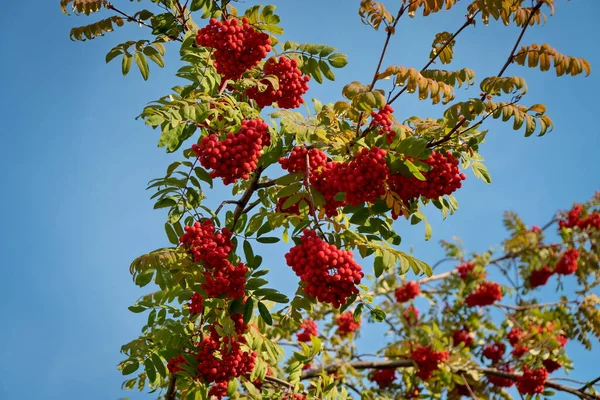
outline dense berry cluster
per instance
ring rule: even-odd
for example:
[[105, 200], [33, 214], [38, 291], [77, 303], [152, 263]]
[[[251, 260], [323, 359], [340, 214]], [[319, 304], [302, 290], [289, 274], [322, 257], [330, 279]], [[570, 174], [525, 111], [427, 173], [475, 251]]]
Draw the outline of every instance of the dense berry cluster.
[[244, 263], [233, 264], [226, 259], [223, 259], [218, 262], [213, 263], [209, 265], [210, 269], [207, 269], [204, 273], [204, 283], [200, 286], [206, 293], [209, 298], [216, 298], [225, 295], [227, 298], [236, 299], [242, 298], [245, 294], [246, 276], [248, 269]]
[[411, 281], [403, 284], [395, 290], [395, 298], [398, 303], [403, 303], [413, 299], [417, 297], [420, 293], [420, 285], [416, 282]]
[[391, 386], [396, 378], [396, 370], [393, 368], [385, 368], [383, 369], [378, 369], [374, 370], [369, 378], [371, 382], [375, 382], [378, 386], [378, 387], [383, 388]]
[[507, 335], [507, 338], [512, 346], [515, 347], [526, 335], [526, 333], [519, 328], [515, 327], [511, 329]]
[[390, 176], [390, 188], [400, 196], [405, 201], [422, 196], [428, 199], [437, 199], [441, 196], [451, 194], [462, 186], [462, 180], [466, 179], [466, 175], [461, 173], [458, 166], [458, 160], [449, 151], [445, 154], [441, 153], [432, 152], [431, 156], [423, 162], [432, 168], [428, 171], [422, 173], [427, 180], [422, 181], [414, 177], [406, 177], [401, 174], [394, 174]]
[[276, 90], [272, 83], [266, 79], [260, 82], [266, 86], [261, 92], [258, 85], [247, 89], [246, 93], [249, 98], [255, 100], [259, 107], [262, 108], [276, 103], [280, 108], [291, 109], [300, 107], [304, 102], [302, 96], [308, 89], [309, 76], [303, 75], [299, 68], [296, 60], [285, 57], [279, 57], [279, 59], [272, 57], [264, 64], [264, 75], [273, 75], [277, 77], [279, 84]]
[[335, 246], [322, 240], [315, 231], [306, 229], [301, 239], [301, 244], [294, 247], [285, 255], [287, 263], [300, 278], [304, 285], [304, 292], [319, 301], [332, 304], [336, 309], [346, 303], [348, 297], [358, 293], [357, 286], [364, 275], [360, 266], [355, 262], [351, 252], [339, 249]]
[[580, 254], [578, 250], [573, 248], [565, 251], [565, 252], [560, 259], [556, 265], [554, 272], [558, 274], [564, 275], [568, 275], [572, 274], [577, 270], [578, 266], [578, 261]]
[[403, 319], [406, 321], [407, 325], [412, 326], [416, 325], [417, 322], [419, 317], [419, 310], [415, 307], [411, 305], [410, 304], [403, 312]]
[[198, 31], [196, 38], [196, 43], [201, 46], [213, 48], [214, 63], [217, 72], [227, 79], [239, 79], [245, 71], [254, 67], [271, 51], [271, 42], [269, 35], [255, 30], [244, 17], [240, 20], [233, 18], [221, 22], [211, 18], [208, 25]]
[[336, 318], [336, 322], [338, 326], [337, 333], [342, 336], [351, 334], [357, 330], [360, 326], [360, 319], [357, 323], [354, 319], [353, 313], [349, 311], [343, 313]]
[[209, 263], [215, 260], [225, 258], [232, 251], [231, 233], [227, 228], [223, 228], [220, 232], [216, 232], [213, 220], [207, 219], [202, 222], [196, 222], [191, 226], [184, 227], [185, 233], [180, 237], [180, 242], [185, 249], [192, 255], [195, 262], [204, 262]]
[[221, 177], [226, 185], [235, 182], [239, 179], [248, 179], [251, 172], [256, 170], [258, 160], [262, 153], [263, 146], [267, 146], [271, 143], [267, 124], [261, 118], [242, 121], [241, 127], [237, 133], [228, 133], [226, 139], [222, 140], [214, 133], [202, 138], [200, 145], [193, 145], [192, 148], [198, 157], [201, 164], [204, 168], [211, 169], [210, 175], [212, 178]]
[[566, 219], [559, 221], [559, 228], [572, 228], [577, 227], [583, 230], [592, 228], [596, 229], [600, 229], [600, 214], [596, 211], [592, 212], [586, 218], [582, 218], [581, 214], [583, 211], [583, 206], [578, 204], [573, 207], [568, 213]]
[[189, 302], [187, 303], [189, 309], [190, 315], [194, 316], [192, 315], [202, 314], [203, 310], [203, 298], [200, 294], [196, 293], [193, 293], [192, 297], [191, 297]]
[[554, 272], [547, 265], [542, 268], [538, 270], [533, 270], [529, 277], [529, 284], [531, 288], [535, 288], [540, 286], [545, 285]]
[[[488, 375], [487, 380], [492, 384], [498, 387], [506, 388], [514, 386], [514, 380], [509, 378], [505, 378], [497, 376]], [[515, 372], [514, 369], [507, 364], [503, 364], [495, 368], [499, 371], [504, 372], [509, 374], [513, 374]]]
[[490, 360], [494, 363], [496, 363], [500, 361], [504, 355], [506, 348], [505, 344], [499, 343], [494, 343], [486, 345], [482, 352], [482, 356]]
[[231, 337], [220, 337], [213, 325], [209, 328], [210, 334], [205, 336], [198, 346], [198, 352], [196, 356], [198, 373], [198, 377], [205, 383], [216, 383], [213, 395], [220, 398], [226, 394], [222, 390], [231, 379], [250, 374], [254, 368], [257, 353], [242, 349], [242, 345], [246, 343], [242, 335], [247, 328], [243, 322], [243, 315], [234, 313], [231, 317], [234, 321], [236, 329], [237, 338]]
[[502, 293], [500, 287], [497, 283], [493, 282], [483, 282], [475, 291], [471, 293], [466, 297], [465, 302], [469, 307], [480, 306], [487, 306], [493, 304], [493, 303], [502, 299]]
[[[327, 215], [332, 216], [337, 215], [337, 208], [347, 204], [358, 205], [368, 202], [373, 203], [378, 198], [385, 193], [385, 182], [389, 176], [390, 172], [386, 162], [386, 151], [377, 147], [368, 148], [364, 148], [356, 155], [355, 159], [349, 162], [327, 162], [315, 176], [311, 183], [324, 197], [326, 202], [325, 207]], [[336, 196], [340, 193], [346, 193], [344, 200], [336, 200]]]
[[379, 128], [379, 134], [385, 134], [388, 143], [392, 143], [393, 139], [396, 134], [392, 127], [392, 120], [391, 116], [394, 111], [390, 105], [387, 104], [377, 112], [372, 112], [371, 114], [372, 120], [371, 125]]
[[301, 331], [296, 334], [298, 341], [303, 342], [311, 342], [311, 336], [317, 336], [318, 334], [317, 325], [314, 321], [310, 320], [304, 320], [300, 326]]
[[460, 344], [461, 343], [463, 343], [465, 347], [468, 347], [472, 345], [474, 340], [472, 334], [469, 330], [465, 329], [459, 329], [461, 330], [454, 331], [452, 335], [454, 345], [456, 346]]
[[531, 394], [529, 395], [539, 394], [543, 393], [545, 384], [548, 377], [548, 371], [544, 368], [535, 369], [531, 370], [525, 367], [522, 375], [518, 377], [516, 383], [518, 391], [522, 394]]
[[418, 369], [416, 375], [423, 380], [430, 379], [435, 371], [439, 368], [439, 363], [449, 360], [449, 355], [448, 351], [435, 351], [429, 346], [420, 346], [412, 351], [411, 358], [417, 365]]
[[179, 355], [176, 357], [174, 357], [169, 360], [167, 364], [167, 368], [170, 373], [175, 373], [182, 370], [179, 365], [186, 364], [187, 364], [187, 362], [183, 356], [184, 355]]
[[318, 149], [314, 148], [310, 149], [304, 146], [296, 146], [292, 150], [287, 158], [282, 157], [279, 160], [281, 167], [291, 173], [298, 172], [306, 174], [307, 168], [307, 157], [309, 161], [309, 167], [308, 169], [312, 177], [312, 172], [323, 166], [327, 163], [327, 157], [325, 153]]

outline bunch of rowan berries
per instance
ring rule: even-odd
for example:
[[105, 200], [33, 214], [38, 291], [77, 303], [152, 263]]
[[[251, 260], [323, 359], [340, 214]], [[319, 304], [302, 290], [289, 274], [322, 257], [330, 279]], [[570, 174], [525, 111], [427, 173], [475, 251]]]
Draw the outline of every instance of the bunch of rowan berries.
[[431, 378], [434, 372], [439, 369], [439, 363], [449, 360], [449, 355], [448, 351], [434, 351], [431, 346], [420, 346], [413, 350], [411, 354], [411, 358], [416, 364], [418, 368], [416, 375], [423, 380], [427, 380]]
[[583, 205], [577, 204], [569, 211], [565, 219], [559, 221], [559, 228], [572, 228], [577, 227], [583, 230], [592, 228], [596, 229], [600, 229], [600, 214], [596, 211], [592, 212], [585, 218], [580, 215], [583, 211]]
[[416, 282], [410, 281], [403, 284], [397, 288], [394, 293], [397, 303], [403, 303], [413, 299], [417, 297], [421, 293], [419, 284]]
[[529, 285], [532, 289], [546, 284], [549, 279], [554, 273], [555, 271], [551, 270], [549, 266], [547, 265], [542, 268], [537, 270], [532, 271], [529, 277]]
[[203, 297], [199, 294], [194, 292], [188, 303], [189, 312], [191, 316], [199, 314], [202, 314], [203, 310]]
[[454, 345], [456, 346], [460, 344], [461, 343], [463, 343], [465, 347], [468, 347], [472, 345], [474, 340], [472, 335], [470, 331], [466, 329], [461, 329], [453, 332], [452, 336]]
[[223, 228], [220, 232], [216, 231], [213, 221], [209, 219], [205, 219], [202, 223], [196, 222], [191, 226], [184, 227], [185, 232], [180, 238], [180, 242], [185, 249], [193, 256], [194, 262], [211, 262], [212, 260], [226, 258], [232, 249], [231, 237], [231, 233], [227, 228]]
[[346, 304], [347, 298], [359, 292], [357, 287], [364, 275], [361, 267], [355, 262], [351, 252], [338, 249], [335, 245], [327, 243], [319, 237], [315, 231], [306, 229], [301, 239], [301, 244], [294, 247], [285, 255], [287, 265], [291, 267], [304, 285], [303, 289], [305, 293], [321, 302], [332, 304], [336, 308]]
[[578, 250], [574, 248], [565, 251], [561, 257], [556, 265], [554, 272], [558, 274], [564, 275], [568, 275], [572, 274], [577, 271], [578, 265], [578, 261], [580, 254]]
[[270, 145], [270, 137], [267, 124], [261, 119], [243, 120], [237, 133], [229, 132], [224, 140], [220, 140], [216, 134], [211, 134], [202, 138], [200, 145], [191, 146], [203, 167], [212, 170], [209, 175], [213, 178], [222, 177], [224, 185], [234, 183], [239, 179], [248, 179], [250, 173], [256, 170], [259, 157], [261, 156], [263, 147]]
[[354, 317], [352, 312], [346, 311], [338, 316], [336, 319], [336, 323], [338, 327], [337, 329], [337, 333], [342, 336], [348, 335], [358, 330], [360, 326], [361, 320], [355, 321]]
[[407, 325], [412, 326], [416, 325], [417, 322], [419, 317], [419, 310], [415, 307], [411, 305], [407, 307], [406, 307], [404, 311], [403, 312], [403, 319], [406, 321]]
[[499, 285], [494, 282], [483, 282], [476, 290], [471, 293], [465, 298], [465, 302], [469, 307], [482, 306], [487, 306], [493, 304], [493, 303], [502, 299], [502, 292]]
[[256, 66], [271, 50], [271, 41], [268, 34], [255, 30], [248, 22], [247, 18], [238, 19], [232, 18], [221, 22], [212, 17], [208, 25], [198, 31], [196, 38], [196, 44], [214, 49], [213, 53], [215, 68], [225, 79], [239, 79], [244, 72]]
[[377, 369], [372, 372], [369, 380], [376, 383], [379, 388], [383, 388], [391, 386], [396, 378], [396, 372], [395, 368], [380, 368], [382, 369]]
[[482, 356], [492, 361], [492, 363], [496, 363], [500, 361], [504, 355], [506, 347], [503, 343], [493, 343], [486, 345], [482, 352]]
[[[515, 384], [513, 379], [498, 376], [488, 375], [487, 378], [488, 382], [498, 387], [506, 388], [511, 387]], [[498, 371], [507, 373], [512, 374], [516, 371], [508, 364], [503, 364], [496, 367]]]
[[186, 364], [187, 364], [187, 362], [183, 356], [184, 355], [179, 355], [176, 357], [174, 357], [169, 360], [167, 364], [167, 368], [170, 373], [175, 373], [182, 370], [179, 365]]
[[265, 64], [263, 70], [264, 75], [275, 75], [278, 79], [278, 88], [276, 89], [270, 81], [266, 80], [260, 82], [266, 86], [262, 92], [259, 87], [255, 86], [247, 89], [246, 93], [249, 98], [255, 100], [260, 109], [277, 102], [278, 108], [291, 109], [300, 107], [304, 102], [302, 95], [308, 91], [308, 86], [309, 76], [303, 75], [296, 60], [286, 57], [279, 57], [279, 59], [272, 57]]
[[548, 377], [548, 372], [545, 368], [531, 369], [525, 367], [521, 376], [517, 377], [516, 384], [519, 393], [524, 394], [531, 394], [529, 395], [539, 394], [543, 393], [545, 384]]
[[394, 174], [390, 176], [390, 188], [399, 195], [399, 197], [406, 201], [413, 198], [418, 198], [421, 196], [428, 199], [437, 199], [442, 196], [451, 194], [462, 186], [462, 181], [466, 179], [466, 175], [460, 172], [458, 165], [458, 161], [449, 151], [445, 154], [442, 153], [432, 152], [429, 158], [421, 161], [432, 168], [428, 171], [422, 172], [426, 180], [422, 181], [414, 177], [407, 177], [401, 174]]
[[375, 127], [379, 128], [379, 134], [385, 134], [388, 143], [392, 143], [394, 138], [396, 134], [392, 127], [393, 122], [391, 116], [394, 111], [392, 107], [388, 104], [387, 104], [377, 112], [372, 112], [371, 115], [372, 118], [371, 125]]
[[247, 266], [241, 262], [236, 265], [233, 264], [226, 259], [222, 259], [217, 262], [209, 264], [205, 264], [204, 281], [200, 286], [206, 293], [209, 298], [216, 298], [224, 295], [228, 298], [233, 299], [238, 299], [244, 297], [245, 293], [246, 277], [248, 270]]
[[[279, 163], [283, 169], [291, 173], [298, 172], [305, 174], [308, 168], [310, 175], [320, 167], [324, 166], [327, 162], [327, 155], [319, 149], [313, 148], [308, 148], [305, 146], [296, 146], [292, 150], [287, 158], [283, 157], [279, 159]], [[307, 169], [307, 158], [308, 158], [309, 164]]]
[[317, 324], [313, 321], [308, 319], [303, 321], [300, 325], [300, 329], [303, 331], [297, 333], [296, 335], [299, 342], [311, 342], [311, 336], [318, 336]]

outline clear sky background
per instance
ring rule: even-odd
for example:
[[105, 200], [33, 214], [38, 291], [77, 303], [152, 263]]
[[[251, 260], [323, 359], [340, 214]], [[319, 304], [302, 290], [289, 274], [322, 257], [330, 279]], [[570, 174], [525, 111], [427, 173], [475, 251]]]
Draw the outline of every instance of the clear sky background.
[[[175, 46], [168, 48], [167, 69], [152, 68], [150, 82], [144, 82], [136, 71], [124, 79], [120, 73], [120, 61], [105, 66], [104, 54], [121, 41], [148, 38], [146, 30], [133, 25], [88, 43], [70, 42], [68, 29], [99, 19], [98, 14], [88, 18], [62, 16], [57, 0], [29, 2], [6, 1], [0, 14], [0, 89], [2, 195], [0, 199], [2, 272], [0, 350], [0, 399], [115, 399], [126, 396], [142, 399], [153, 397], [120, 391], [121, 375], [117, 369], [120, 346], [137, 336], [145, 318], [126, 310], [143, 292], [132, 284], [128, 270], [129, 263], [139, 255], [169, 244], [163, 232], [164, 214], [154, 211], [144, 186], [150, 179], [161, 176], [172, 158], [156, 147], [158, 134], [134, 119], [146, 103], [167, 93], [177, 82], [173, 75], [178, 63]], [[442, 257], [437, 241], [461, 236], [468, 251], [482, 251], [503, 240], [502, 213], [509, 208], [521, 214], [528, 224], [544, 224], [556, 210], [569, 208], [574, 201], [584, 201], [600, 188], [598, 150], [600, 146], [597, 95], [600, 89], [600, 74], [569, 79], [512, 65], [506, 73], [526, 77], [530, 91], [523, 104], [545, 103], [557, 128], [543, 138], [524, 138], [522, 132], [512, 131], [509, 124], [489, 123], [490, 133], [481, 151], [494, 181], [488, 186], [469, 173], [463, 188], [456, 193], [461, 209], [443, 223], [436, 209], [427, 210], [435, 232], [431, 242], [423, 242], [423, 227], [400, 222], [396, 226], [403, 239], [402, 249], [407, 251], [414, 246], [416, 255], [431, 263]], [[353, 80], [370, 81], [385, 34], [362, 25], [357, 14], [358, 1], [339, 0], [275, 1], [286, 32], [285, 38], [303, 43], [327, 43], [350, 55], [348, 68], [337, 71], [338, 81], [320, 86], [313, 82], [307, 100], [314, 96], [325, 102], [340, 99], [342, 85]], [[598, 48], [600, 3], [594, 0], [558, 1], [555, 14], [546, 25], [528, 30], [523, 44], [547, 42], [563, 53], [587, 58], [596, 69], [600, 64]], [[495, 23], [470, 28], [457, 39], [453, 68], [471, 67], [479, 79], [498, 73], [519, 32]], [[464, 4], [451, 11], [426, 18], [402, 19], [384, 63], [420, 68], [426, 63], [435, 32], [456, 30], [464, 20]], [[286, 247], [271, 250], [264, 263], [272, 269], [273, 285], [289, 293], [296, 279], [283, 260]], [[442, 110], [405, 94], [394, 106], [398, 120], [414, 115], [429, 116]], [[584, 380], [597, 376], [597, 362], [576, 345], [568, 346], [575, 360], [575, 377]], [[215, 204], [229, 195], [225, 190], [210, 195]], [[131, 10], [130, 1], [116, 0], [114, 5]], [[551, 299], [554, 293], [550, 288], [545, 296]]]

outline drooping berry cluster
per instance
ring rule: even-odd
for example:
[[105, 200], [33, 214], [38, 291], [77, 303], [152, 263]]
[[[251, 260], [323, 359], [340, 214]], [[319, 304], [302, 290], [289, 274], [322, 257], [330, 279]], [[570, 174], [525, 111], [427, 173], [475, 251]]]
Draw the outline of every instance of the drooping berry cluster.
[[286, 158], [283, 157], [278, 160], [282, 168], [290, 173], [299, 172], [306, 174], [307, 168], [307, 156], [309, 161], [309, 171], [312, 177], [312, 172], [323, 166], [327, 163], [327, 157], [325, 153], [318, 149], [314, 148], [310, 149], [304, 146], [296, 146], [290, 153], [290, 155]]
[[558, 274], [564, 275], [568, 275], [572, 274], [577, 271], [578, 265], [578, 261], [580, 254], [578, 250], [574, 248], [566, 250], [556, 265], [554, 272]]
[[198, 157], [202, 167], [212, 170], [209, 175], [213, 178], [221, 177], [224, 184], [234, 183], [239, 179], [248, 179], [250, 173], [256, 170], [258, 160], [262, 153], [263, 146], [267, 146], [271, 143], [267, 124], [261, 119], [243, 120], [238, 133], [228, 133], [226, 139], [222, 140], [214, 133], [202, 138], [200, 145], [193, 145], [192, 148]]
[[466, 175], [460, 172], [458, 165], [458, 161], [449, 151], [445, 154], [441, 153], [433, 152], [430, 157], [422, 162], [430, 166], [430, 170], [422, 173], [427, 180], [422, 181], [414, 177], [406, 177], [401, 174], [393, 174], [390, 178], [390, 188], [399, 195], [399, 197], [406, 201], [413, 198], [417, 198], [421, 196], [428, 199], [437, 199], [441, 196], [451, 194], [462, 186], [462, 180], [466, 179]]
[[[324, 197], [326, 202], [325, 207], [327, 215], [332, 216], [337, 215], [337, 208], [347, 204], [354, 205], [359, 205], [366, 202], [371, 203], [385, 193], [385, 182], [390, 174], [386, 161], [386, 151], [377, 147], [373, 147], [369, 149], [364, 148], [356, 155], [355, 159], [349, 162], [328, 162], [323, 166], [311, 181], [313, 185]], [[346, 194], [343, 200], [335, 199], [340, 192]]]
[[191, 316], [199, 314], [202, 314], [203, 310], [203, 298], [200, 294], [196, 293], [193, 293], [192, 297], [191, 297], [189, 302], [187, 303], [188, 305], [189, 311]]
[[413, 299], [417, 297], [420, 293], [420, 285], [416, 282], [411, 281], [403, 284], [395, 290], [395, 298], [398, 303], [403, 303]]
[[403, 319], [406, 321], [407, 325], [412, 326], [416, 325], [417, 322], [419, 317], [419, 310], [415, 307], [411, 305], [410, 304], [403, 312]]
[[379, 128], [379, 134], [385, 134], [388, 143], [392, 143], [394, 138], [396, 134], [392, 128], [392, 120], [391, 116], [394, 111], [392, 107], [388, 104], [387, 104], [377, 112], [372, 112], [371, 114], [372, 120], [371, 125]]
[[457, 273], [462, 280], [467, 280], [471, 274], [474, 268], [474, 264], [470, 263], [463, 263], [457, 267]]
[[234, 314], [230, 317], [234, 320], [237, 337], [221, 337], [213, 325], [209, 329], [210, 335], [206, 335], [198, 346], [198, 352], [196, 356], [198, 373], [198, 378], [205, 383], [216, 383], [215, 388], [214, 395], [220, 398], [224, 395], [221, 389], [232, 379], [237, 377], [249, 375], [254, 368], [257, 353], [242, 349], [242, 345], [246, 343], [245, 338], [241, 335], [246, 331], [247, 327], [243, 322], [243, 316], [240, 314]]
[[296, 334], [298, 342], [311, 342], [311, 336], [317, 336], [318, 334], [317, 325], [314, 321], [310, 320], [305, 320], [300, 324], [300, 328], [302, 331]]
[[374, 370], [369, 378], [371, 382], [375, 382], [378, 386], [378, 387], [383, 388], [391, 386], [396, 378], [396, 370], [393, 368], [384, 368], [382, 369], [378, 369]]
[[279, 83], [277, 90], [270, 81], [266, 80], [260, 82], [266, 86], [262, 92], [257, 85], [246, 90], [246, 93], [249, 98], [255, 100], [259, 107], [262, 108], [276, 103], [280, 108], [289, 109], [299, 108], [304, 102], [302, 96], [308, 89], [309, 76], [303, 75], [296, 60], [285, 57], [276, 58], [272, 57], [265, 63], [263, 71], [265, 76], [270, 75], [277, 76]]
[[209, 298], [216, 298], [224, 295], [228, 298], [235, 299], [243, 298], [245, 294], [246, 276], [248, 269], [244, 263], [233, 264], [226, 259], [221, 260], [210, 264], [205, 264], [204, 281], [201, 286]]
[[191, 226], [184, 227], [185, 233], [180, 237], [180, 242], [185, 249], [193, 256], [194, 262], [205, 262], [209, 263], [215, 260], [226, 258], [232, 249], [231, 237], [231, 233], [227, 228], [223, 228], [220, 232], [216, 232], [213, 220], [207, 219], [202, 222], [196, 222]]
[[492, 363], [496, 363], [500, 361], [504, 355], [506, 348], [505, 344], [499, 343], [494, 343], [486, 345], [482, 352], [482, 356], [492, 361]]
[[167, 364], [167, 368], [170, 373], [175, 373], [182, 370], [179, 365], [186, 364], [187, 364], [187, 362], [183, 356], [184, 355], [179, 355], [176, 357], [174, 357], [169, 360]]
[[338, 326], [337, 333], [342, 336], [348, 335], [356, 331], [360, 326], [361, 321], [355, 321], [354, 318], [353, 313], [349, 311], [343, 313], [336, 318], [336, 323]]
[[513, 349], [511, 353], [515, 359], [519, 358], [526, 354], [530, 350], [528, 346], [524, 345], [522, 341], [528, 334], [517, 327], [513, 327], [507, 335], [507, 337]]
[[472, 335], [470, 331], [466, 329], [459, 329], [461, 330], [454, 331], [452, 335], [454, 345], [457, 346], [461, 343], [463, 343], [465, 347], [468, 347], [472, 345], [474, 340]]
[[271, 42], [269, 35], [255, 30], [244, 17], [240, 20], [233, 18], [221, 22], [212, 17], [208, 25], [198, 31], [196, 38], [196, 43], [201, 46], [213, 48], [214, 63], [218, 73], [223, 75], [224, 79], [239, 79], [243, 73], [257, 65], [271, 50]]
[[449, 355], [448, 351], [434, 351], [431, 346], [420, 346], [412, 351], [411, 358], [417, 365], [418, 369], [416, 375], [423, 380], [427, 380], [431, 378], [434, 372], [439, 368], [439, 363], [449, 360]]
[[531, 369], [525, 367], [522, 375], [517, 378], [516, 383], [519, 393], [524, 394], [531, 394], [529, 395], [539, 394], [543, 393], [545, 384], [548, 378], [548, 372], [545, 368]]
[[493, 303], [502, 299], [502, 293], [500, 287], [497, 283], [493, 282], [483, 282], [475, 291], [471, 293], [466, 297], [465, 302], [469, 307], [480, 306], [487, 306], [493, 304]]
[[549, 279], [554, 273], [547, 264], [543, 268], [536, 270], [532, 271], [529, 277], [529, 284], [531, 288], [534, 288], [545, 285]]
[[586, 217], [582, 218], [581, 214], [583, 211], [583, 206], [578, 204], [571, 209], [567, 215], [566, 219], [559, 221], [559, 228], [572, 228], [577, 227], [583, 230], [589, 229], [591, 228], [596, 229], [600, 229], [600, 213], [595, 211], [591, 213]]
[[[488, 375], [487, 378], [488, 382], [498, 387], [506, 388], [511, 387], [515, 384], [513, 379], [498, 376]], [[498, 371], [504, 372], [509, 374], [513, 374], [515, 372], [513, 368], [508, 364], [504, 364], [496, 367]]]
[[358, 285], [364, 275], [360, 266], [355, 262], [351, 252], [338, 249], [335, 245], [329, 244], [321, 239], [316, 232], [306, 229], [301, 239], [301, 244], [294, 247], [285, 255], [287, 263], [300, 278], [303, 284], [305, 293], [321, 302], [329, 303], [337, 308], [346, 303], [348, 297], [358, 293]]

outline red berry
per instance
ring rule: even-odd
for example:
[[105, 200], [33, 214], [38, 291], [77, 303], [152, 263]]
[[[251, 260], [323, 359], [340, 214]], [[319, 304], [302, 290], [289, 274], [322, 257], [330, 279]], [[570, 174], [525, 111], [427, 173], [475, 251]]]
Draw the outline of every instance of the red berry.
[[577, 265], [580, 254], [578, 250], [573, 248], [565, 251], [565, 252], [560, 259], [557, 264], [554, 271], [555, 273], [563, 275], [568, 275], [572, 274], [577, 271], [578, 265]]
[[446, 351], [435, 351], [429, 346], [420, 346], [412, 351], [411, 358], [417, 365], [418, 369], [416, 375], [423, 380], [430, 379], [435, 371], [439, 368], [439, 363], [449, 360], [449, 353]]
[[550, 270], [549, 266], [545, 265], [542, 269], [532, 271], [529, 278], [529, 284], [531, 288], [535, 288], [546, 284], [550, 277], [553, 275], [554, 271]]
[[189, 311], [191, 316], [199, 314], [202, 314], [203, 310], [203, 299], [201, 295], [197, 293], [193, 293], [193, 294], [190, 300], [187, 304], [188, 304]]
[[303, 342], [311, 342], [311, 336], [318, 336], [317, 325], [314, 321], [310, 320], [306, 320], [301, 323], [300, 327], [303, 331], [296, 334], [298, 341]]
[[231, 233], [227, 228], [223, 228], [220, 232], [216, 231], [214, 224], [211, 219], [205, 219], [202, 223], [196, 222], [191, 226], [184, 227], [185, 233], [180, 237], [180, 242], [188, 251], [193, 257], [195, 262], [199, 262], [210, 263], [216, 259], [226, 258], [232, 249], [231, 237]]
[[393, 368], [386, 368], [382, 369], [378, 369], [374, 370], [369, 378], [371, 382], [375, 382], [381, 388], [383, 388], [391, 386], [396, 378], [396, 370]]
[[531, 370], [525, 367], [522, 375], [517, 378], [516, 382], [519, 393], [524, 394], [531, 394], [531, 395], [543, 393], [545, 384], [548, 377], [548, 371], [544, 368], [542, 368]]
[[413, 299], [417, 297], [420, 293], [420, 287], [418, 283], [410, 281], [412, 282], [407, 282], [402, 285], [395, 290], [395, 298], [398, 303], [403, 303]]
[[[513, 379], [490, 375], [488, 375], [487, 380], [492, 384], [498, 387], [507, 388], [513, 386], [515, 383]], [[505, 373], [512, 374], [514, 373], [514, 369], [507, 364], [505, 364], [497, 367], [498, 370]]]
[[504, 355], [506, 346], [501, 343], [494, 343], [486, 345], [482, 353], [483, 357], [490, 359], [494, 364], [500, 361]]
[[460, 345], [458, 344], [463, 343], [465, 347], [467, 347], [471, 346], [473, 342], [473, 338], [471, 332], [466, 329], [462, 329], [460, 330], [454, 331], [452, 336], [453, 338], [453, 342], [455, 346]]
[[184, 355], [178, 355], [175, 359], [175, 357], [170, 359], [167, 365], [167, 368], [170, 373], [175, 373], [182, 370], [179, 366], [183, 364], [187, 364], [187, 362], [183, 356]]
[[308, 169], [311, 174], [319, 168], [323, 166], [327, 163], [327, 157], [325, 153], [320, 150], [315, 148], [309, 149], [304, 146], [296, 146], [290, 153], [290, 155], [286, 158], [282, 157], [279, 160], [281, 167], [291, 173], [298, 172], [306, 174], [307, 168], [307, 157], [308, 155], [309, 167]]
[[357, 323], [354, 319], [353, 313], [349, 311], [343, 313], [336, 318], [336, 322], [338, 326], [337, 333], [342, 336], [348, 335], [358, 330], [359, 329], [361, 322], [360, 318]]
[[403, 319], [406, 321], [407, 325], [412, 326], [416, 325], [417, 322], [419, 317], [419, 310], [415, 307], [411, 305], [407, 307], [406, 308], [403, 313]]
[[552, 373], [562, 367], [561, 363], [555, 360], [549, 359], [545, 359], [544, 361], [543, 359], [543, 364], [546, 369], [548, 373]]
[[385, 134], [388, 143], [392, 143], [393, 139], [396, 134], [392, 127], [392, 121], [391, 116], [394, 111], [392, 107], [388, 103], [378, 112], [372, 112], [371, 114], [372, 120], [371, 125], [379, 128], [379, 134]]
[[465, 302], [469, 307], [480, 306], [487, 306], [493, 304], [493, 303], [502, 299], [502, 293], [500, 287], [497, 283], [493, 282], [483, 282], [475, 291], [471, 293], [466, 297]]

